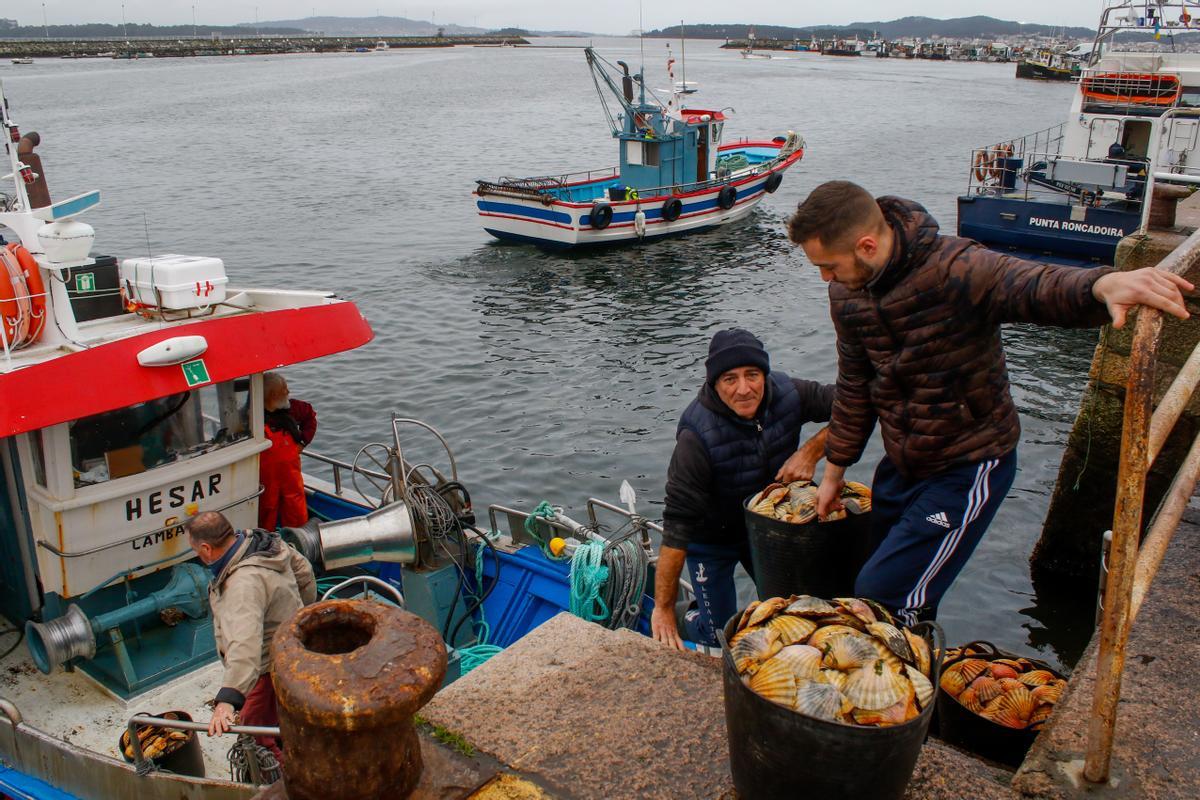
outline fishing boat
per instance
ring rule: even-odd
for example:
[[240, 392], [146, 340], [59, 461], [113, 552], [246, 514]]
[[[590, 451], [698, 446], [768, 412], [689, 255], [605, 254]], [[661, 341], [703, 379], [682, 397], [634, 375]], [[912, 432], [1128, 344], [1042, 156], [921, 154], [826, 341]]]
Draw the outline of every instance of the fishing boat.
[[677, 95], [664, 104], [647, 88], [641, 74], [632, 75], [626, 62], [612, 64], [587, 47], [584, 52], [614, 139], [618, 141], [620, 164], [610, 168], [535, 177], [477, 181], [474, 197], [486, 231], [499, 239], [530, 243], [546, 248], [566, 248], [624, 243], [693, 232], [744, 219], [766, 194], [778, 190], [786, 170], [802, 159], [804, 141], [793, 132], [765, 140], [723, 141], [727, 117], [725, 111], [683, 107]]
[[32, 65], [35, 61], [30, 57], [23, 57], [21, 58], [15, 58], [11, 59], [12, 65]]
[[1102, 12], [1098, 31], [1072, 97], [1067, 122], [1024, 137], [1002, 141], [973, 151], [967, 193], [958, 198], [958, 233], [995, 248], [1082, 265], [1112, 262], [1118, 241], [1142, 227], [1149, 212], [1150, 188], [1157, 182], [1194, 185], [1200, 182], [1196, 149], [1200, 132], [1200, 54], [1187, 52], [1147, 52], [1139, 40], [1137, 52], [1121, 49], [1125, 33], [1143, 41], [1149, 35], [1167, 38], [1196, 26], [1198, 2], [1189, 0], [1148, 5], [1136, 2], [1111, 2]]
[[773, 54], [761, 51], [757, 52], [753, 49], [756, 38], [753, 28], [748, 31], [747, 46], [740, 51], [742, 59], [771, 59]]
[[1016, 68], [1016, 78], [1028, 79], [1069, 81], [1078, 79], [1080, 74], [1080, 61], [1069, 53], [1061, 49], [1041, 48], [1031, 55], [1019, 61]]
[[[195, 560], [182, 525], [200, 511], [221, 511], [241, 530], [258, 524], [260, 454], [271, 445], [264, 432], [263, 372], [343, 353], [369, 343], [374, 332], [354, 303], [326, 291], [230, 286], [222, 261], [214, 256], [170, 254], [119, 258], [92, 253], [95, 231], [80, 218], [101, 203], [99, 190], [51, 201], [33, 134], [21, 135], [0, 85], [0, 125], [12, 184], [0, 196], [0, 410], [0, 614], [9, 624], [0, 637], [0, 796], [59, 800], [104, 798], [246, 800], [279, 775], [278, 762], [247, 736], [199, 736], [186, 718], [206, 723], [221, 674], [207, 600], [210, 571]], [[322, 595], [366, 597], [405, 606], [441, 631], [451, 653], [447, 682], [459, 675], [468, 654], [477, 662], [565, 609], [602, 624], [648, 632], [653, 559], [649, 536], [660, 527], [638, 514], [632, 489], [622, 485], [620, 505], [590, 498], [582, 522], [547, 504], [524, 510], [496, 505], [476, 514], [449, 439], [423, 421], [391, 415], [384, 435], [343, 457], [303, 450], [308, 524], [282, 533], [314, 566]], [[121, 744], [122, 732], [142, 732], [140, 712], [172, 712], [159, 724], [183, 736], [178, 759]], [[593, 570], [588, 594], [607, 601], [604, 614], [572, 595], [572, 565], [580, 558], [622, 577], [619, 585]], [[414, 434], [427, 438], [433, 457], [404, 458]]]

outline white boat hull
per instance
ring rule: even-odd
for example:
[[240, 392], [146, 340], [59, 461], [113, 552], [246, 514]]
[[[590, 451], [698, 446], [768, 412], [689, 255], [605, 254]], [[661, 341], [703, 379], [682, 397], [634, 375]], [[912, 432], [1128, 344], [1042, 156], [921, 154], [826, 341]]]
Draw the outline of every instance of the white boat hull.
[[[747, 216], [767, 193], [766, 184], [772, 174], [781, 174], [790, 163], [774, 170], [732, 180], [728, 183], [679, 197], [683, 207], [678, 219], [670, 222], [662, 217], [662, 208], [674, 196], [668, 195], [623, 202], [601, 202], [613, 208], [612, 222], [601, 230], [592, 226], [593, 204], [555, 201], [549, 205], [535, 199], [489, 193], [476, 198], [478, 211], [486, 231], [499, 239], [529, 243], [548, 248], [569, 248], [616, 244], [699, 231], [734, 222]], [[737, 192], [734, 204], [728, 209], [720, 208], [718, 194], [727, 186], [734, 186]], [[639, 210], [646, 216], [640, 233], [636, 217]]]

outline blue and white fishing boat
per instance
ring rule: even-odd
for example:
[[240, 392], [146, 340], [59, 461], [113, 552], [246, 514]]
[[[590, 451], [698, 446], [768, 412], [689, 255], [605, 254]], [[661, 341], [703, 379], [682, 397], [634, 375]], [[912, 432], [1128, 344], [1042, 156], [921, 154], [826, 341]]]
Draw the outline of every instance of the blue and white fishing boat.
[[[485, 229], [497, 238], [555, 248], [615, 244], [697, 231], [745, 218], [765, 194], [778, 190], [785, 171], [804, 156], [804, 141], [793, 132], [767, 140], [723, 141], [726, 118], [724, 111], [682, 107], [676, 92], [668, 103], [660, 103], [641, 75], [632, 75], [624, 61], [612, 64], [587, 47], [584, 51], [613, 135], [619, 144], [620, 166], [566, 174], [478, 181], [474, 196]], [[608, 104], [615, 97], [616, 109]]]
[[997, 249], [1084, 266], [1112, 261], [1118, 241], [1145, 225], [1153, 183], [1193, 185], [1200, 184], [1197, 153], [1200, 130], [1200, 55], [1190, 52], [1146, 51], [1147, 35], [1166, 40], [1178, 33], [1195, 32], [1200, 18], [1200, 2], [1190, 0], [1150, 3], [1114, 0], [1102, 12], [1098, 32], [1072, 98], [1068, 121], [1044, 131], [974, 150], [967, 193], [958, 197], [958, 233]]

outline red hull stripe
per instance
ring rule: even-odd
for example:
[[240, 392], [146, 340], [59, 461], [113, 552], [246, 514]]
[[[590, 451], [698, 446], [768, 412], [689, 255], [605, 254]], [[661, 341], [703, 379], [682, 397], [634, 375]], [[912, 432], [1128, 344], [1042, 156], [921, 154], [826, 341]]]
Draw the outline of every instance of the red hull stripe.
[[184, 391], [189, 388], [181, 366], [142, 367], [136, 355], [144, 349], [170, 337], [204, 335], [209, 347], [202, 357], [213, 384], [356, 348], [372, 340], [374, 333], [354, 303], [338, 302], [328, 305], [256, 313], [180, 325], [97, 346], [0, 375], [0, 437], [6, 437]]

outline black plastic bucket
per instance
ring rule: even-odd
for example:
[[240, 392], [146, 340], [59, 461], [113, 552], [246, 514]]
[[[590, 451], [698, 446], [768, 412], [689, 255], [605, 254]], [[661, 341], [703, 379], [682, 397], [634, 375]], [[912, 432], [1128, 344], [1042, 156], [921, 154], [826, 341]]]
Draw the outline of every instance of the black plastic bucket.
[[[747, 687], [738, 676], [727, 642], [741, 614], [735, 615], [718, 635], [722, 649], [724, 699], [732, 778], [739, 797], [743, 800], [804, 796], [830, 800], [898, 800], [904, 794], [926, 737], [935, 704], [931, 702], [918, 717], [902, 725], [880, 728], [849, 725], [807, 717], [763, 698]], [[933, 623], [922, 623], [912, 629], [925, 637], [934, 653], [940, 652], [940, 631]], [[934, 662], [931, 679], [937, 694], [940, 675], [939, 655]], [[937, 630], [939, 642], [934, 642], [932, 632]]]
[[858, 573], [874, 550], [875, 544], [872, 540], [870, 512], [859, 515], [849, 514], [844, 519], [830, 522], [788, 523], [751, 512], [748, 507], [749, 499], [742, 505], [759, 599], [796, 594], [805, 594], [824, 598], [853, 596], [854, 583]]
[[[1020, 767], [1039, 732], [1006, 727], [971, 712], [948, 694], [939, 691], [935, 702], [938, 719], [938, 737], [944, 741], [987, 759], [1014, 767]], [[1019, 657], [998, 649], [989, 642], [977, 641], [965, 646], [978, 651], [971, 655], [960, 657], [946, 663], [943, 667], [967, 658], [978, 658], [989, 661], [998, 658], [1015, 659]], [[1041, 661], [1024, 657], [1040, 669], [1048, 670], [1059, 677], [1063, 677], [1058, 671]]]
[[[201, 778], [205, 777], [205, 768], [200, 741], [195, 731], [183, 731], [187, 736], [180, 747], [160, 757], [151, 759], [157, 769], [175, 774]], [[153, 715], [165, 719], [193, 721], [188, 713], [181, 711], [169, 711]], [[133, 759], [125, 754], [128, 730], [127, 728], [118, 739], [118, 748], [126, 762], [133, 763]]]

